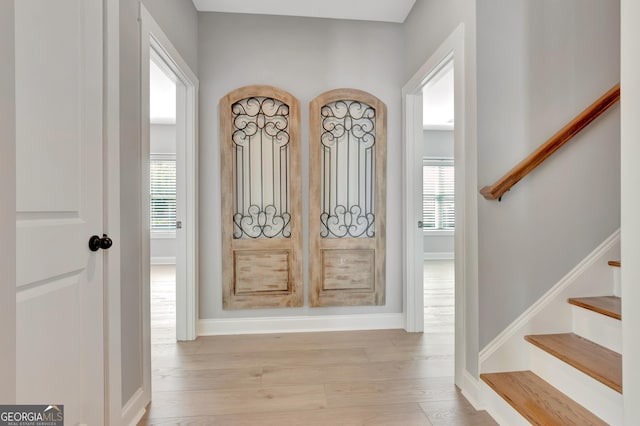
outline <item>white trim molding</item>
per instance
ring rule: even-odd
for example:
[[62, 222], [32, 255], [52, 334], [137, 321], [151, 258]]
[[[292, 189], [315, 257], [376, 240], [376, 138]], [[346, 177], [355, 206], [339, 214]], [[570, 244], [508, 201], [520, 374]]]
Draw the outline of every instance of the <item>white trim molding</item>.
[[204, 336], [222, 335], [308, 332], [335, 331], [360, 330], [401, 329], [405, 327], [403, 313], [398, 313], [386, 314], [340, 315], [316, 316], [249, 318], [203, 319], [199, 320], [198, 327], [198, 336]]
[[[105, 204], [104, 231], [116, 242], [121, 241], [120, 164], [120, 12], [119, 0], [107, 0], [103, 3], [106, 21], [104, 30], [105, 44], [104, 58], [105, 92], [105, 154], [103, 171], [105, 188], [104, 189]], [[105, 254], [104, 285], [106, 289], [105, 300], [106, 305], [105, 376], [107, 384], [105, 392], [106, 417], [105, 424], [122, 424], [122, 354], [121, 321], [121, 252], [119, 244], [115, 244]]]
[[463, 395], [471, 404], [476, 410], [482, 410], [484, 409], [483, 405], [481, 401], [481, 388], [480, 384], [479, 379], [475, 377], [465, 369], [463, 373], [463, 383], [461, 389]]
[[140, 420], [142, 419], [145, 414], [146, 410], [146, 404], [144, 396], [144, 391], [142, 387], [137, 390], [122, 408], [122, 421], [120, 424], [124, 425], [133, 426], [137, 425]]
[[[177, 235], [176, 273], [176, 331], [178, 340], [195, 340], [198, 314], [197, 306], [198, 266], [197, 178], [198, 174], [198, 100], [199, 82], [196, 76], [141, 1], [139, 8], [140, 14], [140, 46], [141, 118], [140, 153], [143, 165], [141, 175], [141, 188], [147, 188], [149, 180], [150, 138], [149, 105], [149, 70], [151, 58], [160, 66], [169, 71], [176, 77], [176, 142], [178, 211], [183, 212], [178, 220], [184, 225]], [[143, 400], [151, 401], [151, 351], [150, 326], [150, 232], [142, 238], [140, 250], [143, 261], [141, 267], [142, 295], [142, 350]], [[142, 217], [142, 229], [150, 229], [150, 203], [148, 190], [140, 194]]]
[[454, 260], [455, 258], [454, 253], [452, 252], [425, 252], [423, 256], [424, 260]]
[[603, 287], [609, 283], [611, 288], [606, 289], [606, 294], [611, 294], [613, 287], [610, 268], [607, 264], [607, 260], [619, 258], [620, 248], [620, 230], [617, 230], [568, 273], [555, 285], [481, 350], [479, 355], [480, 371], [484, 373], [488, 372], [507, 371], [529, 368], [528, 344], [524, 340], [524, 336], [529, 334], [569, 332], [573, 328], [571, 307], [566, 300], [571, 297], [578, 297], [599, 296], [603, 294]]
[[455, 233], [454, 237], [455, 269], [455, 383], [462, 388], [467, 354], [467, 341], [472, 347], [478, 338], [477, 319], [477, 302], [478, 280], [477, 255], [478, 222], [477, 201], [477, 158], [475, 146], [475, 92], [472, 57], [466, 58], [467, 48], [473, 52], [473, 45], [465, 46], [465, 25], [460, 24], [405, 85], [402, 90], [403, 124], [403, 180], [402, 184], [404, 225], [403, 230], [403, 292], [406, 329], [411, 332], [423, 331], [424, 325], [423, 270], [422, 266], [424, 233], [416, 227], [422, 213], [421, 201], [423, 144], [422, 87], [444, 66], [452, 60], [454, 67], [454, 122], [455, 208]]

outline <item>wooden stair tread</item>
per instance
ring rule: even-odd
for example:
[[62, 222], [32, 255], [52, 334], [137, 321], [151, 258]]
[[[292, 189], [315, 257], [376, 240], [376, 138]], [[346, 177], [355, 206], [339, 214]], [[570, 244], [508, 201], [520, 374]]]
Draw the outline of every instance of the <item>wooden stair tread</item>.
[[569, 303], [607, 316], [621, 321], [621, 298], [616, 296], [601, 296], [599, 297], [594, 297], [572, 298], [568, 299]]
[[621, 261], [609, 261], [608, 264], [610, 266], [617, 267], [621, 267]]
[[556, 357], [618, 392], [622, 394], [622, 356], [617, 353], [573, 333], [566, 333], [562, 334], [534, 335], [525, 336], [525, 340]]
[[480, 378], [487, 383], [490, 387], [533, 425], [547, 426], [574, 425], [607, 425], [602, 420], [530, 371], [510, 372], [481, 374]]

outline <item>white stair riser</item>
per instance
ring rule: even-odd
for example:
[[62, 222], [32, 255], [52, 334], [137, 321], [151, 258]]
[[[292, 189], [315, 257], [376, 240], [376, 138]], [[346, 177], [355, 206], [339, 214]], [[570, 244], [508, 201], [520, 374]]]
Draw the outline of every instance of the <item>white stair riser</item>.
[[532, 371], [550, 384], [609, 424], [614, 426], [623, 424], [623, 399], [621, 394], [592, 378], [552, 355], [530, 344], [530, 359]]
[[482, 400], [484, 408], [499, 425], [504, 426], [530, 426], [530, 423], [489, 386], [485, 382], [481, 380], [481, 388]]
[[622, 326], [621, 321], [571, 304], [573, 321], [573, 331], [574, 333], [616, 352], [622, 353]]
[[615, 296], [622, 297], [621, 288], [621, 268], [619, 267], [613, 267], [613, 273], [612, 271], [613, 277], [614, 289], [613, 291]]

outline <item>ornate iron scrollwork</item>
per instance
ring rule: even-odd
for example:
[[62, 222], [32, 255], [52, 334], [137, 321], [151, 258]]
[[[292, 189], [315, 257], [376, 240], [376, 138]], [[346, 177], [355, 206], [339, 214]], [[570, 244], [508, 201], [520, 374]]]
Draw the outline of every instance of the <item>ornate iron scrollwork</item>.
[[233, 239], [252, 238], [291, 238], [291, 221], [289, 191], [289, 106], [276, 99], [265, 97], [249, 97], [232, 104], [233, 131], [232, 136], [234, 153], [235, 171], [234, 175], [235, 207], [233, 218], [234, 226]]
[[351, 100], [340, 100], [321, 107], [322, 126], [321, 143], [322, 147], [321, 208], [320, 221], [321, 225], [320, 234], [322, 238], [371, 238], [375, 236], [374, 188], [375, 184], [375, 126], [376, 114], [375, 109], [364, 103]]

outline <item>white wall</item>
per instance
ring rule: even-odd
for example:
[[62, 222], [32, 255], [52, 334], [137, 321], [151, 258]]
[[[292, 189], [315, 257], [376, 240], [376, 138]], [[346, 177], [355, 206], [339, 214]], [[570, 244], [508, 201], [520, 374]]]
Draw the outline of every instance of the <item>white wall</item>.
[[637, 420], [640, 416], [640, 371], [637, 361], [640, 357], [640, 340], [637, 333], [640, 328], [640, 312], [637, 308], [637, 302], [640, 298], [640, 222], [640, 169], [637, 165], [637, 160], [640, 156], [640, 119], [640, 52], [637, 47], [640, 36], [640, 3], [636, 0], [622, 0], [621, 37], [621, 85], [622, 89], [621, 146], [622, 161], [621, 170], [622, 258], [623, 267], [621, 273], [622, 279], [623, 349], [624, 425], [631, 426], [637, 424]]
[[[150, 154], [176, 154], [176, 128], [175, 124], [150, 124]], [[151, 233], [150, 249], [151, 263], [171, 263], [175, 263], [177, 244], [175, 236], [171, 237], [164, 235], [160, 237]]]
[[[402, 25], [395, 24], [286, 17], [208, 13], [199, 13], [199, 20], [200, 140], [200, 288], [199, 297], [201, 318], [225, 318], [229, 317], [338, 314], [402, 312], [401, 225], [401, 88], [403, 84], [403, 53]], [[305, 308], [240, 311], [223, 311], [221, 299], [221, 252], [220, 217], [219, 99], [238, 87], [253, 84], [274, 85], [290, 92], [300, 100], [302, 116], [302, 153], [304, 280], [306, 288], [308, 281], [308, 131], [308, 104], [316, 96], [328, 90], [343, 87], [357, 88], [371, 93], [386, 103], [388, 110], [387, 205], [387, 246], [386, 305], [378, 307]]]
[[176, 154], [176, 124], [154, 124], [153, 122], [150, 126], [150, 154]]
[[16, 263], [15, 250], [16, 241], [15, 226], [16, 199], [15, 150], [15, 61], [14, 34], [14, 1], [2, 1], [0, 5], [0, 62], [0, 142], [0, 192], [4, 200], [0, 204], [0, 240], [2, 244], [0, 250], [0, 342], [0, 404], [10, 404], [15, 402], [16, 377], [15, 373], [16, 359], [15, 345], [16, 339], [16, 276], [15, 267]]
[[[454, 159], [454, 136], [452, 130], [424, 130], [423, 133], [424, 138], [423, 157], [447, 158]], [[453, 259], [454, 253], [454, 235], [449, 231], [440, 232], [438, 231], [433, 232], [425, 231], [423, 242], [424, 259]]]
[[[120, 0], [120, 129], [121, 145], [120, 149], [121, 181], [121, 321], [122, 365], [122, 403], [126, 403], [142, 385], [142, 335], [141, 312], [143, 303], [141, 299], [142, 287], [140, 247], [145, 230], [141, 229], [139, 220], [141, 216], [139, 195], [142, 191], [140, 179], [142, 161], [139, 149], [141, 129], [140, 105], [140, 31], [138, 17], [139, 2], [135, 0]], [[197, 14], [192, 2], [184, 0], [145, 0], [144, 3], [167, 35], [193, 70], [197, 70], [197, 56], [194, 52], [197, 48]]]
[[[478, 3], [478, 182], [480, 186], [491, 184], [607, 90], [619, 81], [619, 4], [617, 0], [570, 0], [559, 2], [552, 0], [491, 0]], [[479, 200], [480, 346], [485, 345], [620, 226], [620, 188], [619, 107], [615, 106], [504, 196], [502, 202]]]
[[175, 48], [179, 51], [181, 56], [192, 70], [196, 70], [198, 63], [197, 25], [198, 13], [191, 0], [142, 0], [145, 6], [154, 19], [163, 30]]

